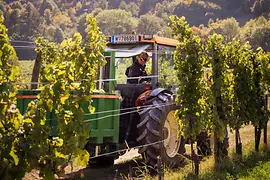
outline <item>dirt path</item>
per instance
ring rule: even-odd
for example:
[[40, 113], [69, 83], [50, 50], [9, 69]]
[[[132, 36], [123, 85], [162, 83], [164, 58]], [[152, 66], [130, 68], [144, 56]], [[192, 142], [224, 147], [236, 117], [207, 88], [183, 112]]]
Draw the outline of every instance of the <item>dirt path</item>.
[[78, 170], [69, 171], [67, 168], [67, 172], [72, 172], [65, 175], [65, 179], [92, 179], [99, 180], [126, 179], [127, 177], [134, 176], [138, 176], [138, 166], [143, 166], [140, 156], [137, 149], [131, 149], [130, 151], [121, 156], [117, 159], [116, 159], [113, 167], [94, 169], [93, 169], [82, 167]]
[[[126, 153], [115, 160], [115, 164], [116, 165], [105, 168], [91, 169], [83, 166], [77, 166], [72, 169], [71, 170], [71, 166], [66, 167], [66, 173], [64, 178], [57, 178], [60, 179], [78, 179], [87, 180], [91, 179], [96, 180], [110, 180], [114, 179], [115, 180], [126, 179], [127, 177], [134, 176], [138, 176], [138, 166], [143, 166], [140, 156], [137, 149], [131, 149], [130, 151], [126, 152]], [[41, 179], [38, 174], [39, 172], [35, 170], [34, 170], [29, 173], [27, 173], [23, 180], [36, 180]]]

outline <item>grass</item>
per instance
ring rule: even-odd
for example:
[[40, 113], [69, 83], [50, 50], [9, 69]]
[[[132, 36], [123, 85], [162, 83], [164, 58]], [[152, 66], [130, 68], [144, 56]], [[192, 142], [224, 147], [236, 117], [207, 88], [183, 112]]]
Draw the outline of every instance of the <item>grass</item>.
[[[22, 60], [20, 61], [19, 62], [19, 66], [20, 74], [21, 78], [20, 76], [20, 82], [31, 82], [32, 73], [34, 65], [34, 62], [36, 61], [30, 60]], [[22, 85], [18, 88], [23, 89], [30, 89], [30, 84], [28, 85]]]
[[251, 170], [253, 171], [248, 172], [247, 175], [245, 175], [241, 177], [238, 178], [241, 180], [246, 180], [263, 179], [269, 179], [270, 177], [269, 173], [270, 171], [270, 162], [260, 162], [259, 161], [258, 166], [257, 166], [253, 169]]
[[[214, 160], [213, 156], [206, 159], [200, 164], [200, 173], [198, 177], [194, 177], [194, 173], [192, 170], [192, 165], [190, 164], [181, 169], [177, 171], [173, 171], [167, 170], [165, 175], [165, 179], [172, 180], [181, 179], [194, 180], [192, 179], [205, 180], [214, 180], [218, 179], [222, 180], [229, 179], [237, 179], [247, 177], [253, 177], [258, 175], [263, 176], [267, 179], [270, 179], [270, 174], [265, 173], [270, 167], [270, 150], [269, 148], [257, 153], [249, 150], [245, 150], [242, 158], [235, 154], [230, 154], [229, 158], [224, 160], [224, 161], [216, 170], [214, 167]], [[261, 170], [260, 166], [263, 166], [265, 169]]]
[[[247, 126], [240, 131], [242, 139], [243, 147], [243, 155], [241, 156], [235, 154], [234, 143], [234, 135], [230, 132], [230, 140], [229, 157], [222, 162], [219, 166], [215, 168], [214, 163], [214, 158], [215, 157], [211, 156], [203, 160], [200, 164], [200, 173], [198, 177], [195, 176], [193, 170], [191, 163], [181, 169], [172, 171], [173, 170], [166, 170], [165, 179], [168, 180], [180, 180], [184, 179], [191, 180], [195, 179], [202, 180], [214, 180], [218, 179], [222, 180], [229, 179], [270, 179], [270, 147], [262, 147], [264, 146], [261, 142], [261, 147], [260, 152], [254, 152], [254, 131], [252, 126]], [[270, 142], [270, 134], [268, 131], [268, 145]], [[270, 122], [268, 128], [268, 130], [270, 126]]]

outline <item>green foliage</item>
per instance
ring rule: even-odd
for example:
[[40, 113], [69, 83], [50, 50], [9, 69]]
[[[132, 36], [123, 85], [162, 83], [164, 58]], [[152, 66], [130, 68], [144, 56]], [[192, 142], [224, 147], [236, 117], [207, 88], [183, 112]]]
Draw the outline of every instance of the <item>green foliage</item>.
[[[12, 39], [21, 40], [32, 40], [41, 35], [53, 41], [54, 33], [47, 33], [48, 26], [55, 29], [59, 27], [62, 29], [64, 38], [73, 36], [74, 32], [79, 31], [84, 38], [81, 21], [79, 27], [77, 24], [84, 13], [88, 14], [92, 13], [95, 17], [100, 12], [104, 10], [112, 10], [116, 11], [120, 10], [124, 10], [130, 13], [130, 16], [124, 14], [122, 18], [117, 15], [116, 18], [107, 17], [102, 18], [102, 22], [98, 21], [98, 24], [102, 23], [101, 30], [107, 35], [109, 30], [112, 26], [116, 30], [108, 33], [130, 33], [143, 27], [148, 27], [148, 33], [153, 34], [157, 33], [163, 36], [169, 37], [170, 31], [168, 28], [169, 16], [172, 15], [185, 16], [189, 23], [198, 26], [203, 23], [205, 26], [210, 18], [214, 19], [230, 17], [241, 14], [241, 18], [238, 19], [241, 24], [244, 23], [250, 14], [250, 6], [252, 6], [248, 0], [240, 0], [236, 2], [232, 1], [218, 0], [205, 1], [199, 0], [186, 1], [178, 0], [146, 0], [142, 1], [136, 0], [130, 1], [124, 0], [104, 1], [106, 0], [82, 1], [74, 1], [58, 0], [56, 1], [50, 0], [30, 1], [20, 0], [16, 1], [5, 1], [5, 3], [1, 3], [0, 8], [3, 11], [6, 18], [5, 23], [9, 30], [8, 33]], [[149, 14], [153, 15], [152, 21], [138, 24], [140, 17]], [[156, 26], [161, 26], [163, 30], [156, 31]], [[259, 3], [266, 3], [270, 0], [263, 0]], [[154, 27], [152, 32], [151, 26]], [[117, 17], [119, 21], [115, 21]], [[131, 25], [127, 25], [129, 21]]]
[[126, 1], [121, 1], [120, 6], [119, 4], [119, 9], [121, 9], [125, 10], [129, 12], [131, 12], [132, 16], [137, 17], [139, 12], [139, 6], [133, 2], [128, 3], [128, 4], [124, 2]]
[[[264, 124], [265, 121], [268, 121], [269, 117], [269, 112], [267, 112], [267, 109], [265, 101], [265, 94], [270, 92], [269, 91], [269, 79], [268, 81], [269, 73], [270, 55], [269, 53], [265, 53], [262, 49], [257, 49], [252, 60], [253, 70], [254, 74], [253, 75], [253, 80], [255, 88], [254, 88], [252, 96], [253, 98], [253, 103], [254, 103], [253, 107], [256, 107], [256, 113], [254, 117], [251, 121], [255, 127], [261, 125], [259, 124]], [[259, 128], [263, 128], [265, 127], [261, 127]]]
[[242, 29], [241, 38], [242, 42], [244, 42], [249, 41], [253, 48], [256, 49], [259, 47], [260, 47], [265, 51], [267, 52], [270, 51], [270, 46], [268, 42], [270, 41], [269, 32], [270, 34], [270, 20], [268, 20], [261, 16], [261, 17], [251, 20], [245, 24], [245, 25]]
[[[14, 50], [9, 44], [5, 28], [1, 23], [1, 36], [0, 43], [2, 43], [1, 56], [0, 76], [1, 80], [0, 109], [0, 140], [1, 144], [0, 148], [1, 152], [0, 157], [1, 176], [5, 179], [21, 179], [24, 175], [26, 171], [36, 169], [40, 171], [40, 176], [46, 179], [54, 179], [54, 174], [60, 176], [64, 176], [64, 169], [69, 163], [74, 162], [79, 165], [86, 165], [89, 155], [84, 147], [89, 136], [89, 124], [84, 122], [84, 111], [81, 105], [88, 104], [88, 108], [91, 113], [95, 110], [91, 105], [92, 94], [95, 87], [95, 81], [98, 70], [98, 66], [106, 64], [102, 53], [106, 47], [105, 36], [100, 33], [94, 18], [88, 16], [86, 21], [88, 23], [86, 44], [82, 44], [82, 38], [80, 34], [76, 33], [72, 39], [66, 39], [59, 45], [40, 38], [36, 41], [37, 45], [37, 53], [41, 54], [42, 65], [40, 81], [48, 83], [40, 87], [41, 91], [36, 100], [31, 102], [28, 106], [23, 118], [15, 107], [17, 90], [14, 84], [17, 72], [17, 68], [8, 64], [8, 58], [15, 55]], [[56, 114], [56, 119], [48, 119], [46, 115], [50, 112]]]
[[63, 33], [62, 29], [58, 27], [59, 28], [56, 28], [54, 35], [54, 41], [58, 43], [61, 43], [62, 42], [64, 37], [62, 36], [64, 36]]
[[168, 89], [169, 88], [173, 88], [170, 86], [175, 86], [173, 85], [177, 84], [177, 81], [175, 77], [176, 77], [176, 73], [173, 65], [172, 64], [170, 57], [162, 56], [164, 57], [160, 57], [158, 60], [159, 81], [161, 85], [161, 87]]
[[141, 16], [140, 15], [139, 24], [137, 28], [137, 32], [143, 34], [156, 34], [161, 30], [164, 25], [165, 27], [165, 22], [160, 18], [154, 15], [150, 14], [146, 14]]
[[107, 35], [122, 34], [130, 34], [134, 31], [135, 31], [137, 24], [137, 19], [136, 19], [132, 17], [131, 13], [124, 10], [116, 9], [112, 9], [114, 10], [105, 10], [101, 12], [96, 16], [98, 24], [102, 32]]
[[132, 60], [130, 59], [118, 59], [116, 69], [116, 79], [118, 79], [117, 82], [117, 84], [124, 84], [128, 81], [126, 80], [127, 76], [125, 74], [127, 68], [132, 65]]
[[263, 15], [267, 15], [268, 12], [269, 14], [270, 1], [268, 0], [256, 0], [252, 8], [252, 11], [255, 17], [257, 17]]
[[43, 0], [40, 4], [40, 15], [44, 15], [44, 11], [45, 13], [46, 9], [49, 9], [50, 11], [54, 11], [54, 12], [58, 10], [58, 7], [56, 3], [55, 5], [55, 2], [51, 0]]
[[259, 161], [258, 166], [257, 166], [250, 171], [249, 172], [247, 176], [239, 178], [239, 180], [245, 180], [262, 179], [269, 179], [270, 177], [269, 173], [270, 171], [270, 162], [260, 162]]
[[240, 28], [239, 24], [236, 20], [235, 18], [227, 18], [229, 19], [220, 20], [210, 24], [209, 28], [208, 29], [209, 33], [208, 31], [209, 36], [211, 33], [211, 35], [215, 33], [220, 34], [224, 37], [224, 41], [226, 42], [230, 42], [234, 40], [235, 39], [239, 38], [240, 32]]
[[[37, 151], [40, 153], [37, 159], [36, 164], [32, 164], [32, 168], [36, 168], [40, 170], [40, 175], [46, 178], [52, 173], [62, 176], [66, 166], [73, 160], [80, 165], [86, 164], [89, 156], [87, 152], [83, 149], [89, 134], [89, 125], [83, 122], [83, 117], [84, 111], [81, 107], [81, 104], [89, 103], [89, 109], [94, 109], [91, 105], [91, 95], [95, 87], [95, 82], [97, 71], [99, 65], [104, 65], [104, 58], [101, 53], [105, 48], [105, 38], [99, 31], [95, 19], [87, 16], [87, 22], [89, 25], [87, 31], [87, 40], [84, 46], [82, 46], [82, 38], [80, 34], [75, 34], [72, 39], [64, 40], [59, 47], [56, 44], [45, 41], [42, 39], [37, 40], [37, 52], [42, 54], [41, 58], [43, 62], [43, 66], [41, 69], [41, 76], [40, 80], [49, 84], [43, 86], [37, 100], [30, 105], [25, 115], [25, 121], [34, 128], [28, 132], [32, 140], [38, 142], [42, 142], [37, 146], [41, 147], [42, 151]], [[52, 112], [54, 108], [58, 122], [58, 137], [54, 138], [50, 138], [54, 130], [46, 124], [46, 112]], [[30, 149], [36, 153], [38, 147], [32, 146]], [[41, 136], [36, 136], [36, 129]], [[80, 81], [79, 86], [74, 83]], [[44, 141], [45, 138], [49, 140]], [[75, 98], [73, 95], [75, 92]]]
[[226, 112], [224, 108], [229, 106], [225, 103], [228, 95], [230, 95], [227, 88], [229, 82], [225, 80], [228, 73], [228, 69], [227, 68], [228, 66], [225, 55], [223, 53], [224, 49], [223, 38], [221, 35], [213, 34], [208, 40], [206, 47], [208, 65], [212, 68], [212, 77], [211, 81], [212, 81], [211, 87], [212, 97], [213, 99], [210, 105], [211, 106], [213, 107], [213, 120], [215, 136], [219, 139], [221, 140], [225, 138], [225, 129], [227, 126], [227, 120], [225, 117]]
[[201, 44], [200, 38], [194, 35], [188, 23], [186, 22], [184, 17], [180, 18], [173, 16], [171, 18], [171, 26], [174, 34], [180, 42], [176, 49], [174, 58], [176, 71], [178, 80], [177, 103], [181, 104], [181, 108], [177, 112], [180, 119], [181, 130], [183, 137], [196, 137], [201, 131], [204, 127], [207, 114], [208, 108], [205, 101], [204, 92], [206, 88], [205, 84], [202, 80], [203, 74], [203, 64], [205, 58], [202, 53], [203, 50]]
[[[180, 124], [186, 138], [189, 135], [195, 136], [201, 131], [203, 126], [210, 127], [214, 133], [215, 139], [215, 161], [220, 162], [221, 158], [227, 155], [227, 148], [224, 140], [227, 126], [238, 131], [243, 124], [247, 124], [251, 121], [256, 129], [255, 147], [258, 151], [260, 132], [268, 118], [264, 97], [269, 89], [269, 54], [260, 49], [254, 52], [248, 43], [242, 44], [238, 41], [234, 40], [226, 45], [222, 35], [214, 34], [208, 38], [207, 42], [202, 43], [199, 37], [195, 36], [186, 21], [182, 18], [172, 17], [172, 27], [174, 35], [178, 38], [179, 42], [175, 54], [175, 64], [179, 85], [178, 97], [177, 102], [181, 105], [181, 109], [177, 112], [180, 117]], [[203, 70], [210, 79], [210, 90], [205, 84], [203, 78]], [[237, 144], [241, 143], [240, 137], [237, 135]], [[192, 132], [190, 128], [196, 128]], [[211, 69], [207, 73], [206, 69]], [[212, 118], [212, 123], [208, 121]]]
[[26, 170], [22, 166], [26, 164], [23, 161], [22, 163], [23, 157], [19, 156], [23, 153], [18, 144], [23, 132], [21, 127], [22, 123], [22, 117], [19, 111], [16, 107], [16, 100], [17, 88], [15, 84], [18, 73], [18, 67], [14, 65], [10, 64], [9, 60], [16, 58], [16, 54], [13, 48], [10, 44], [6, 28], [3, 24], [3, 16], [0, 16], [0, 66], [0, 130], [0, 174], [1, 178], [8, 179], [14, 179], [15, 177], [22, 178]]
[[230, 92], [228, 95], [231, 106], [230, 112], [229, 123], [230, 127], [234, 129], [240, 128], [242, 124], [247, 124], [251, 120], [257, 120], [256, 108], [255, 104], [257, 96], [256, 87], [254, 83], [254, 72], [255, 70], [252, 61], [254, 58], [254, 54], [251, 47], [248, 43], [241, 45], [239, 41], [234, 41], [226, 46], [225, 52], [230, 62], [233, 67], [232, 71], [227, 75], [231, 83], [229, 88]]

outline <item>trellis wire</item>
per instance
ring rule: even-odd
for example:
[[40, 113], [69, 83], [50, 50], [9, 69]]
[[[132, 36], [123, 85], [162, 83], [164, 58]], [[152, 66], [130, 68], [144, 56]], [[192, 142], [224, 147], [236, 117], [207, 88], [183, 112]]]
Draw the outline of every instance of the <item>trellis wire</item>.
[[[140, 111], [144, 111], [142, 110], [134, 110], [132, 111], [126, 112], [117, 114], [109, 115], [97, 118], [91, 119], [87, 119], [83, 121], [86, 122], [91, 122], [96, 121], [98, 120], [107, 118], [112, 117], [124, 115], [129, 114]], [[158, 108], [159, 107], [163, 107], [176, 104], [177, 103], [167, 103], [169, 104], [159, 105], [161, 106], [150, 105], [140, 106], [142, 107], [150, 109]], [[57, 119], [55, 118], [53, 119], [48, 119], [45, 121], [52, 121]], [[111, 112], [115, 111], [116, 110], [112, 110]], [[111, 111], [106, 111], [107, 113]], [[123, 110], [125, 109], [121, 109], [119, 110]], [[136, 108], [135, 106], [134, 108]], [[85, 113], [84, 115], [86, 115]]]
[[[146, 147], [152, 145], [164, 142], [164, 141], [168, 139], [163, 139], [165, 140], [162, 140], [151, 143], [146, 144], [133, 147], [119, 150], [110, 152], [108, 153], [104, 153], [96, 156], [90, 157], [89, 156], [89, 160], [92, 159], [99, 157], [106, 156], [117, 153], [129, 150], [133, 148], [135, 149], [138, 148]], [[168, 138], [170, 139], [174, 137], [176, 136], [172, 136], [170, 137]]]
[[[119, 78], [109, 79], [105, 79], [95, 80], [95, 82], [107, 82], [111, 81], [124, 80], [140, 79], [148, 78], [152, 78], [165, 76], [169, 77], [167, 76], [174, 76], [172, 75], [150, 75], [148, 76], [133, 77], [123, 78]], [[16, 82], [15, 84], [17, 85], [28, 84], [51, 84], [48, 82]], [[76, 82], [73, 83], [80, 83], [80, 81]]]
[[[84, 120], [84, 122], [89, 122], [96, 121], [102, 119], [106, 119], [104, 118], [119, 116], [128, 114], [136, 112], [138, 112], [138, 110], [133, 110], [135, 111], [131, 111], [117, 114], [109, 115], [97, 118]], [[156, 106], [152, 105], [151, 107], [156, 108], [159, 107], [163, 107], [175, 104], [176, 103], [171, 103], [169, 104], [162, 105], [160, 106]], [[149, 108], [151, 109], [153, 108]]]

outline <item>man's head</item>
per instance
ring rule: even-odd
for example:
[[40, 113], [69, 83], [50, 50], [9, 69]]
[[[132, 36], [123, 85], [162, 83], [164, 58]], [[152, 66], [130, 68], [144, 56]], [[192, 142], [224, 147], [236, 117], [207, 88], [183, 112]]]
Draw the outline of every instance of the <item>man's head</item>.
[[138, 57], [138, 62], [142, 65], [146, 64], [146, 63], [148, 60], [149, 56], [146, 52], [142, 52]]

